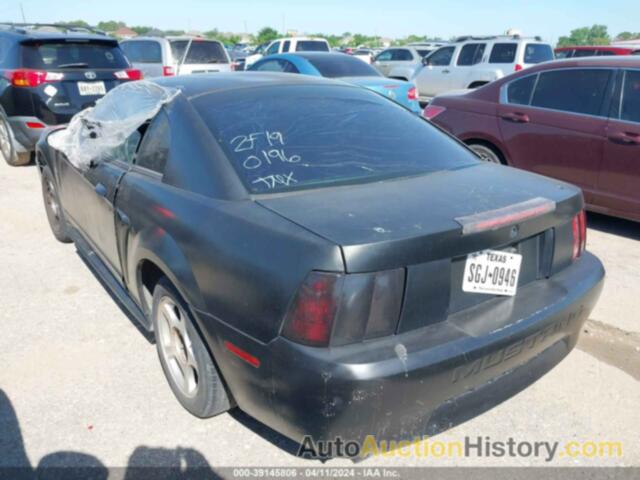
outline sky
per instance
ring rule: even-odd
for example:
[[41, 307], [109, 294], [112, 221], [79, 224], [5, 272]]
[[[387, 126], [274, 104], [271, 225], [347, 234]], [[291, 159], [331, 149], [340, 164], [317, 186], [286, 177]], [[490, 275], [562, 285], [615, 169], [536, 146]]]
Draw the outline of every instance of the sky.
[[607, 25], [610, 34], [615, 35], [623, 31], [639, 31], [637, 0], [616, 0], [614, 9], [606, 0], [482, 0], [433, 1], [429, 0], [349, 0], [176, 0], [169, 1], [127, 0], [84, 0], [80, 1], [48, 0], [0, 0], [0, 21], [22, 21], [21, 3], [27, 22], [49, 22], [82, 19], [94, 24], [102, 20], [121, 20], [130, 25], [149, 25], [164, 29], [198, 30], [204, 31], [216, 28], [221, 31], [246, 32], [253, 33], [265, 26], [271, 26], [281, 31], [294, 30], [299, 32], [339, 34], [347, 32], [398, 38], [411, 34], [448, 38], [455, 36], [500, 34], [511, 28], [519, 29], [524, 35], [539, 35], [552, 43], [573, 29], [597, 23]]

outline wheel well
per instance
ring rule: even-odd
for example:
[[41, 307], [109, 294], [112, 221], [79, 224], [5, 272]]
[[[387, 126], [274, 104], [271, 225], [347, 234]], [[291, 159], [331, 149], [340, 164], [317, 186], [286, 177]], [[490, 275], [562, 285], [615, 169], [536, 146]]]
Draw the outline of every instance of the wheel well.
[[498, 156], [500, 160], [503, 165], [508, 165], [508, 163], [505, 156], [502, 152], [497, 146], [490, 142], [486, 140], [474, 138], [466, 139], [464, 142], [466, 145], [479, 144], [484, 146], [492, 150]]
[[146, 314], [150, 313], [155, 286], [161, 278], [166, 276], [165, 274], [156, 264], [149, 260], [143, 260], [139, 268], [140, 281], [142, 288], [142, 298], [141, 298]]
[[470, 84], [468, 88], [471, 89], [478, 88], [489, 83], [488, 81], [475, 81]]

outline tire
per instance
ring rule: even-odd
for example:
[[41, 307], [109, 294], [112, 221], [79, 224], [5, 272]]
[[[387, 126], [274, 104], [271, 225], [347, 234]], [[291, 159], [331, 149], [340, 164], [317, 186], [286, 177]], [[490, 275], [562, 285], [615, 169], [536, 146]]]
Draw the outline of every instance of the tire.
[[48, 221], [53, 234], [57, 240], [63, 243], [71, 243], [72, 241], [68, 234], [68, 229], [66, 220], [59, 199], [53, 176], [48, 166], [44, 166], [41, 176], [41, 183], [44, 203]]
[[505, 164], [502, 156], [496, 149], [491, 147], [488, 145], [480, 143], [470, 143], [468, 145], [470, 149], [476, 153], [481, 160], [486, 161], [490, 163], [501, 164]]
[[208, 351], [195, 327], [186, 303], [166, 277], [159, 280], [154, 290], [152, 308], [152, 318], [158, 355], [165, 375], [172, 391], [182, 406], [193, 415], [200, 418], [209, 418], [229, 410], [230, 402], [223, 382]]
[[12, 131], [4, 112], [0, 111], [0, 154], [9, 165], [14, 166], [23, 166], [29, 164], [31, 161], [31, 152], [17, 152], [14, 141]]

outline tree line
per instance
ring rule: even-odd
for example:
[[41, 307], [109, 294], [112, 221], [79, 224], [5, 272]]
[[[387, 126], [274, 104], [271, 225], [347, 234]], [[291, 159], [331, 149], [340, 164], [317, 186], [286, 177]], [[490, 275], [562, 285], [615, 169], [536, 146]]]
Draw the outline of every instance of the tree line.
[[[607, 45], [614, 41], [640, 39], [640, 32], [621, 32], [613, 37], [609, 34], [607, 26], [597, 24], [590, 27], [583, 27], [572, 30], [569, 35], [560, 37], [557, 46], [597, 45]], [[377, 47], [382, 46], [382, 38], [378, 36], [371, 36], [358, 33], [345, 32], [339, 35], [320, 33], [314, 33], [309, 35], [326, 38], [332, 47], [338, 47], [343, 45]], [[139, 35], [146, 35], [150, 33], [169, 36], [186, 34], [185, 30], [161, 30], [151, 26], [143, 26], [139, 25], [129, 26], [123, 21], [108, 20], [99, 22], [96, 27], [101, 30], [108, 32], [113, 32], [123, 27], [128, 27]], [[271, 27], [264, 27], [254, 34], [249, 35], [250, 43], [259, 44], [273, 40], [286, 35]], [[241, 41], [242, 35], [221, 32], [215, 28], [202, 33], [205, 37], [233, 45]], [[417, 35], [409, 35], [409, 36], [392, 40], [391, 45], [398, 45], [415, 42], [443, 41], [443, 38]], [[79, 26], [90, 27], [88, 23], [82, 20], [75, 20], [65, 23]], [[454, 40], [454, 36], [448, 40]]]

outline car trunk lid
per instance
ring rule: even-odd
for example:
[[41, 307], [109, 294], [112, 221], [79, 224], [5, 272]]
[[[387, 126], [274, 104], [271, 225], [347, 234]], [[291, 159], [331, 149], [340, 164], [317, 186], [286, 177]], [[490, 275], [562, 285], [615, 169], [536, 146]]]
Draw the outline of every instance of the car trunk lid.
[[[261, 198], [258, 203], [342, 247], [346, 272], [362, 272], [390, 269], [442, 259], [458, 258], [473, 252], [512, 245], [570, 220], [581, 209], [582, 201], [578, 190], [565, 184], [513, 169], [487, 164], [479, 164], [472, 167], [449, 171], [443, 171], [416, 177], [379, 182], [374, 186], [370, 184], [334, 188], [329, 195], [326, 189], [308, 191], [303, 193]], [[482, 213], [495, 211], [530, 201], [536, 197], [554, 204], [554, 208], [521, 222], [509, 222], [503, 225], [479, 231], [463, 232], [465, 220]]]

